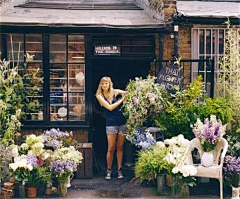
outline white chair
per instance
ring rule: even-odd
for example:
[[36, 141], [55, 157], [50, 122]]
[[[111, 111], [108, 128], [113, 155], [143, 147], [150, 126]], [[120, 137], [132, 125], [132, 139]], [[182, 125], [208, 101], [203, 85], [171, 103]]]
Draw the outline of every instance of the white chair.
[[220, 183], [220, 199], [223, 199], [223, 179], [222, 172], [224, 160], [228, 147], [228, 143], [226, 139], [222, 138], [218, 143], [216, 147], [213, 151], [214, 161], [213, 165], [209, 167], [205, 167], [200, 164], [193, 164], [192, 152], [196, 147], [201, 159], [203, 152], [200, 143], [199, 139], [196, 138], [190, 141], [186, 150], [186, 156], [187, 156], [186, 160], [186, 164], [190, 164], [196, 167], [197, 171], [197, 173], [193, 176], [197, 177], [201, 177], [212, 178], [218, 179]]

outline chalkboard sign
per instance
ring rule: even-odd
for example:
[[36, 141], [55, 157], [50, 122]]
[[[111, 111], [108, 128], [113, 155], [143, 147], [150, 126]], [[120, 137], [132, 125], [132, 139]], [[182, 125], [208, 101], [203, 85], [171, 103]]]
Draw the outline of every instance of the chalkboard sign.
[[176, 91], [174, 87], [177, 86], [178, 86], [182, 87], [183, 83], [183, 73], [181, 69], [180, 71], [177, 65], [169, 65], [171, 66], [164, 67], [161, 69], [158, 75], [157, 79], [157, 83], [161, 84], [169, 93], [174, 93]]
[[121, 51], [121, 50], [120, 46], [109, 45], [106, 45], [102, 46], [95, 46], [94, 52], [95, 50], [95, 55], [117, 55], [115, 54], [120, 55]]

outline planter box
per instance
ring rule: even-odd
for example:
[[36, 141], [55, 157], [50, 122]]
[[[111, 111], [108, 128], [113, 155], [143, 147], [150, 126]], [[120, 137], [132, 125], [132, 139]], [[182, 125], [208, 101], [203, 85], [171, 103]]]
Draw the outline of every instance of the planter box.
[[82, 153], [83, 157], [82, 163], [79, 164], [75, 177], [78, 178], [93, 178], [93, 168], [92, 147], [92, 143], [78, 143], [77, 145], [77, 149]]

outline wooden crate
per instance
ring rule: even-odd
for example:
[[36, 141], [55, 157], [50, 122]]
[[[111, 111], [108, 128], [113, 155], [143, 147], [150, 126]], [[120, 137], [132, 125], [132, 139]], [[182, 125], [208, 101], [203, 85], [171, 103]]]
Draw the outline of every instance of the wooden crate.
[[76, 174], [75, 178], [93, 178], [93, 166], [92, 147], [92, 143], [78, 143], [77, 145], [77, 149], [82, 153], [83, 157], [82, 163], [79, 164]]

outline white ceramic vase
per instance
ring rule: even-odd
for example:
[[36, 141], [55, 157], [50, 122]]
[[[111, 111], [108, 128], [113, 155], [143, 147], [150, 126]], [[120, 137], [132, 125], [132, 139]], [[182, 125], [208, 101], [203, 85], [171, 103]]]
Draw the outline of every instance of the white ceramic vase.
[[71, 187], [71, 181], [74, 175], [75, 174], [70, 174], [72, 175], [69, 175], [67, 182], [67, 188]]
[[236, 187], [238, 188], [232, 186], [232, 195], [231, 199], [240, 199], [239, 195], [240, 193], [240, 187]]
[[212, 165], [214, 160], [214, 157], [212, 152], [205, 152], [202, 154], [201, 163], [202, 165], [206, 167], [208, 167]]

